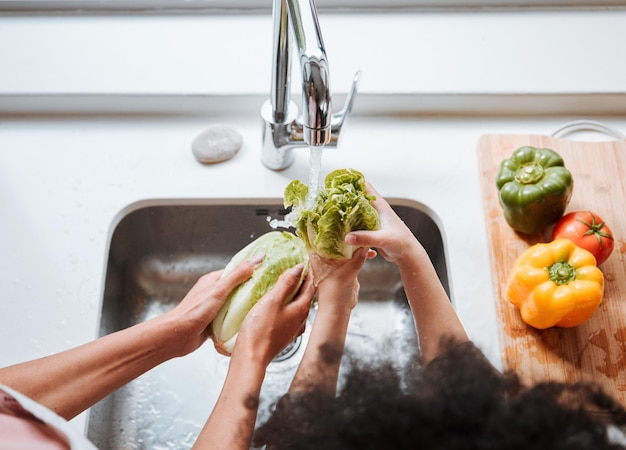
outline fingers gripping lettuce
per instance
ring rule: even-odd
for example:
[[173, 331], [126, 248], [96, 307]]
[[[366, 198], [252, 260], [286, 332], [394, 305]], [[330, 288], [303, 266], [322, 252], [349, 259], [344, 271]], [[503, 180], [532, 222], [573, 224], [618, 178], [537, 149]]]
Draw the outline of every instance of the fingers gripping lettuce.
[[303, 241], [289, 232], [271, 231], [261, 236], [237, 253], [224, 268], [223, 277], [241, 263], [260, 253], [266, 254], [263, 261], [250, 278], [233, 290], [211, 324], [211, 334], [215, 347], [221, 354], [230, 355], [233, 349], [240, 328], [246, 315], [258, 301], [264, 295], [273, 287], [282, 273], [300, 263], [305, 264], [300, 283], [304, 280], [309, 268], [308, 255]]
[[352, 169], [340, 169], [332, 172], [326, 176], [324, 185], [313, 198], [309, 198], [308, 186], [298, 180], [294, 180], [285, 188], [284, 199], [285, 207], [293, 207], [291, 220], [295, 223], [297, 235], [303, 239], [309, 251], [322, 257], [336, 259], [350, 259], [356, 248], [344, 243], [344, 237], [348, 232], [360, 230], [375, 230], [379, 228], [379, 217], [377, 212], [371, 204], [375, 198], [366, 193], [365, 179], [362, 173]]

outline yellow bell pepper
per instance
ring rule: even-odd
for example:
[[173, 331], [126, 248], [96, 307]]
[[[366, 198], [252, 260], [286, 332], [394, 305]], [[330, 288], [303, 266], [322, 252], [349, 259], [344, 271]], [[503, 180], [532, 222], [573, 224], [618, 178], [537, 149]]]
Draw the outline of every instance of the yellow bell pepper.
[[549, 243], [533, 245], [519, 256], [512, 270], [507, 284], [506, 295], [509, 301], [519, 309], [524, 322], [538, 329], [544, 329], [555, 326], [562, 327], [572, 327], [580, 325], [591, 317], [601, 302], [604, 291], [604, 278], [602, 272], [596, 265], [596, 260], [590, 252], [577, 246], [569, 239], [557, 239]]

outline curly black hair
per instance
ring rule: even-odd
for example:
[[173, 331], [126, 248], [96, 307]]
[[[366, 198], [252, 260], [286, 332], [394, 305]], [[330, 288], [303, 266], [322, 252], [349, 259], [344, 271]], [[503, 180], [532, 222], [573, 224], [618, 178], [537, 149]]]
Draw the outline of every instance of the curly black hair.
[[524, 386], [515, 373], [499, 373], [471, 342], [451, 346], [426, 367], [412, 370], [408, 381], [390, 362], [374, 366], [352, 360], [342, 388], [336, 398], [312, 390], [284, 395], [276, 405], [272, 417], [254, 433], [254, 446], [269, 444], [268, 449], [311, 449], [453, 449], [544, 449], [548, 450], [617, 449], [626, 447], [609, 438], [608, 428], [626, 426], [626, 409], [593, 384], [546, 382], [529, 387]]

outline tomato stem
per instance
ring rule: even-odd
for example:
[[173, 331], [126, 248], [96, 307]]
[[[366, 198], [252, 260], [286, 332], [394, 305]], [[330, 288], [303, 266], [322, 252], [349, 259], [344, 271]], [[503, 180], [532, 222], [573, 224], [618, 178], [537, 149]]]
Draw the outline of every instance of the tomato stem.
[[598, 241], [599, 247], [602, 248], [602, 238], [613, 240], [613, 236], [601, 229], [605, 226], [605, 222], [597, 223], [595, 215], [593, 213], [589, 212], [592, 219], [591, 223], [581, 219], [576, 219], [581, 223], [582, 223], [590, 229], [584, 233], [583, 236], [587, 236], [594, 235]]

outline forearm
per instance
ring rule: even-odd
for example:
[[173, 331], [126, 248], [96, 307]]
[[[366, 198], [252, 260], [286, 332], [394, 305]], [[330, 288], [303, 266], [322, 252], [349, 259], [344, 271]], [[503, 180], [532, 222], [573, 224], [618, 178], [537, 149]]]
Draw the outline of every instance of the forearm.
[[159, 364], [175, 355], [177, 345], [174, 324], [165, 319], [152, 320], [112, 334], [78, 347], [50, 356], [0, 369], [0, 382], [9, 386], [51, 409], [61, 416], [69, 420], [125, 384]]
[[[351, 309], [335, 304], [328, 303], [319, 306], [306, 349], [301, 362], [295, 375], [289, 390], [291, 392], [316, 389], [315, 390], [335, 396], [339, 369], [343, 353]], [[320, 295], [324, 295], [323, 289], [320, 287]]]
[[408, 256], [402, 261], [398, 265], [403, 283], [416, 325], [419, 339], [423, 363], [426, 364], [438, 355], [441, 338], [445, 336], [459, 342], [468, 340], [467, 335], [439, 279], [437, 274], [424, 249], [418, 243], [413, 250], [406, 252]]
[[266, 366], [255, 358], [240, 357], [234, 352], [229, 367], [227, 377], [217, 402], [211, 414], [201, 432], [195, 444], [193, 449], [227, 449], [236, 450], [249, 448], [256, 420], [261, 388], [265, 374]]

